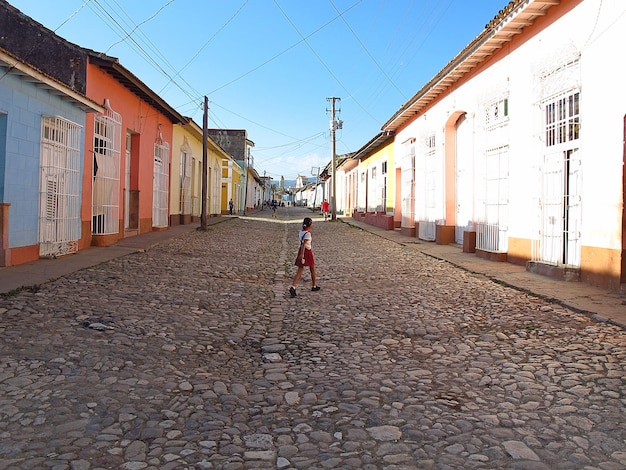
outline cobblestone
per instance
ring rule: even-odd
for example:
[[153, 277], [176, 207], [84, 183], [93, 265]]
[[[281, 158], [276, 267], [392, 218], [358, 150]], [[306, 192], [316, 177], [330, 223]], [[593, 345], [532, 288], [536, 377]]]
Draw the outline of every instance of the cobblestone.
[[403, 246], [342, 224], [316, 220], [313, 231], [320, 292], [310, 292], [306, 275], [293, 299], [286, 293], [294, 272], [295, 236], [302, 213], [281, 211], [279, 220], [262, 219], [263, 213], [222, 223], [160, 244], [145, 252], [125, 256], [0, 300], [0, 469], [179, 469], [326, 468], [393, 469], [415, 468], [626, 469], [626, 331], [464, 271]]

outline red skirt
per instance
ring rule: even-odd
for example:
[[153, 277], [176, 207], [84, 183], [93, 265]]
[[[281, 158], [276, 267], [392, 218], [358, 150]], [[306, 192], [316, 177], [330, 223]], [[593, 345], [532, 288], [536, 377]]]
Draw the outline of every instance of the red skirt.
[[304, 266], [304, 267], [309, 266], [314, 266], [315, 262], [314, 261], [314, 256], [312, 250], [306, 249], [304, 249], [304, 259], [305, 261], [303, 265], [302, 260], [302, 258], [298, 256], [294, 264], [299, 267]]

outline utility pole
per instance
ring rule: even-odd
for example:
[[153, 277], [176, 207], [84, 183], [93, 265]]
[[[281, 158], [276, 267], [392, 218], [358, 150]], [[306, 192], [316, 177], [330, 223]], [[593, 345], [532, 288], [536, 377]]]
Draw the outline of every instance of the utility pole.
[[207, 180], [208, 152], [208, 99], [205, 95], [204, 99], [203, 112], [203, 139], [202, 162], [202, 190], [201, 199], [202, 197], [201, 206], [201, 230], [207, 230], [207, 224], [206, 203], [208, 188]]
[[326, 99], [331, 103], [331, 121], [330, 126], [332, 146], [332, 184], [331, 203], [332, 221], [336, 221], [336, 146], [335, 131], [338, 129], [342, 129], [342, 121], [335, 119], [336, 108], [335, 103], [341, 101], [341, 98], [335, 97], [331, 97]]

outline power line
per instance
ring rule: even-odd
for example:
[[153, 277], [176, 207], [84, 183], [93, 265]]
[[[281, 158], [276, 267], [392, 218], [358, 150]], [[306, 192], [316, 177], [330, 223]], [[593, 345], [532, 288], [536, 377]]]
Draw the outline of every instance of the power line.
[[[209, 94], [212, 94], [236, 82], [259, 69], [278, 58], [302, 43], [320, 31], [338, 19], [339, 19], [339, 15], [318, 28], [308, 35], [304, 37], [299, 33], [301, 38], [300, 40], [265, 61], [257, 66], [249, 70], [243, 74], [230, 81], [211, 91]], [[359, 0], [345, 10], [344, 13], [350, 10], [363, 1], [364, 0]]]
[[399, 92], [401, 96], [406, 99], [405, 94], [397, 86], [372, 55], [368, 49], [355, 32], [345, 18], [343, 14], [339, 12], [332, 0], [328, 1], [338, 14], [346, 26], [353, 36], [357, 41], [368, 56], [374, 63], [382, 74], [387, 78], [388, 82]]
[[[96, 5], [99, 10], [93, 8], [89, 5], [93, 12], [111, 29], [115, 32], [127, 36], [124, 42], [129, 41], [129, 46], [133, 49], [160, 73], [166, 77], [171, 79], [170, 75], [138, 42], [130, 33], [128, 33], [123, 25], [115, 18], [112, 15], [107, 9], [102, 6], [101, 1], [106, 2], [106, 0], [90, 0]], [[200, 94], [193, 96], [189, 91], [172, 79], [172, 81], [183, 93], [195, 102], [200, 99]], [[174, 69], [172, 65], [168, 63], [163, 57], [163, 62], [168, 65], [171, 69]], [[189, 88], [193, 88], [189, 83], [184, 82]], [[157, 55], [163, 55], [156, 49]], [[123, 10], [118, 4], [118, 9]], [[131, 17], [124, 12], [129, 19]], [[111, 8], [112, 12], [115, 9]]]
[[[148, 22], [157, 16], [164, 9], [176, 0], [169, 0], [166, 4], [161, 7], [152, 15], [134, 26], [132, 30], [126, 34], [126, 36], [119, 41], [112, 44], [105, 52], [105, 54], [108, 54], [109, 50], [116, 45], [124, 41], [128, 38], [142, 25]], [[119, 8], [119, 4], [118, 5]]]
[[297, 33], [303, 40], [307, 46], [330, 75], [350, 97], [363, 111], [373, 119], [376, 120], [369, 112], [365, 107], [361, 105], [357, 99], [351, 94], [342, 82], [334, 73], [323, 60], [302, 34], [300, 31], [290, 18], [282, 8], [278, 2], [278, 0], [274, 0], [275, 4], [289, 23]]
[[[192, 57], [174, 76], [174, 78], [178, 77], [199, 55], [221, 32], [223, 30], [235, 19], [247, 4], [249, 0], [245, 0], [243, 4], [239, 8], [227, 22], [219, 28], [203, 45]], [[159, 93], [163, 91], [171, 82], [171, 80], [163, 86]]]

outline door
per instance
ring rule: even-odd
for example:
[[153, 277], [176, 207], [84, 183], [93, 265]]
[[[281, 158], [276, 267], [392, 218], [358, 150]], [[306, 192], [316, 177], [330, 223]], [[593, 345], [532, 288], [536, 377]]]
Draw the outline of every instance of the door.
[[441, 175], [436, 148], [436, 138], [434, 134], [430, 134], [425, 140], [425, 145], [423, 150], [417, 159], [416, 170], [416, 195], [418, 211], [417, 216], [419, 224], [418, 231], [418, 237], [423, 240], [434, 241], [436, 237], [436, 222], [438, 217], [441, 217], [440, 211], [441, 205], [437, 202], [441, 200], [442, 188], [440, 182]]
[[125, 230], [130, 230], [130, 213], [131, 191], [130, 192], [131, 184], [131, 134], [127, 132], [126, 139], [125, 168], [125, 179], [124, 202], [124, 226]]
[[81, 175], [80, 126], [72, 122], [57, 116], [58, 117], [43, 117], [42, 122], [40, 177], [39, 237], [40, 256], [56, 256], [76, 252], [78, 248], [81, 226], [80, 216], [81, 198]]
[[165, 142], [160, 141], [154, 144], [154, 161], [152, 214], [153, 218], [152, 223], [153, 227], [164, 228], [168, 226], [169, 184], [169, 145]]
[[556, 265], [580, 266], [581, 208], [581, 163], [578, 157], [578, 148], [550, 153], [545, 156], [542, 172], [540, 207], [540, 224], [538, 261]]
[[470, 126], [465, 114], [463, 114], [456, 122], [456, 190], [455, 198], [456, 200], [456, 218], [455, 241], [459, 244], [463, 243], [464, 232], [471, 228], [473, 220], [473, 186], [472, 163], [473, 149]]
[[415, 227], [415, 146], [413, 141], [405, 149], [406, 152], [402, 160], [401, 174], [402, 178], [401, 184], [402, 188], [402, 227], [409, 228]]

